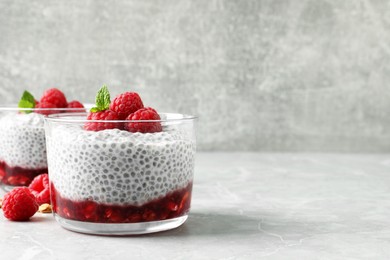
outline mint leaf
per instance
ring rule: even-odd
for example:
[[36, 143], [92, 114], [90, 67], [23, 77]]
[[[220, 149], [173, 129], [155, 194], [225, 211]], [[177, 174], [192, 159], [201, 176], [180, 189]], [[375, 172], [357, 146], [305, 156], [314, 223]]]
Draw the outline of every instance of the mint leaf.
[[[21, 108], [34, 108], [36, 104], [35, 99], [31, 93], [27, 91], [24, 91], [22, 96], [18, 104], [18, 107]], [[31, 110], [23, 110], [21, 112], [26, 113], [30, 113], [33, 111]]]
[[96, 107], [92, 107], [90, 110], [90, 112], [94, 112], [92, 113], [97, 112], [102, 111], [98, 109], [100, 108]]
[[111, 102], [110, 98], [110, 94], [108, 89], [106, 85], [103, 85], [99, 90], [96, 96], [95, 100], [96, 106], [90, 109], [92, 110], [89, 111], [94, 112], [103, 111], [109, 109], [110, 103]]

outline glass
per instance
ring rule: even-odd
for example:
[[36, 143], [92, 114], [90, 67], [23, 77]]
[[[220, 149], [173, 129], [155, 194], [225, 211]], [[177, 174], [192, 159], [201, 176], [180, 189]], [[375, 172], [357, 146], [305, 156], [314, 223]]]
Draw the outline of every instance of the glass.
[[[112, 121], [86, 120], [87, 113], [58, 114], [47, 117], [45, 123], [52, 207], [56, 219], [64, 228], [78, 232], [105, 235], [126, 235], [151, 233], [176, 228], [186, 221], [190, 208], [194, 167], [194, 159], [196, 146], [194, 125], [195, 117], [178, 114], [160, 114], [161, 120], [137, 121], [122, 120]], [[124, 130], [124, 125], [129, 124], [141, 124], [145, 127], [149, 124], [161, 124], [162, 132], [150, 133], [134, 133]], [[107, 127], [115, 126], [120, 129], [108, 129], [100, 131], [88, 131], [84, 129], [84, 124], [103, 124]]]
[[25, 186], [29, 185], [33, 178], [42, 173], [47, 173], [48, 169], [47, 164], [45, 139], [44, 124], [44, 117], [50, 113], [73, 112], [82, 112], [86, 109], [74, 108], [51, 108], [29, 109], [19, 108], [15, 105], [0, 107], [0, 180], [1, 186], [6, 192], [17, 186]]

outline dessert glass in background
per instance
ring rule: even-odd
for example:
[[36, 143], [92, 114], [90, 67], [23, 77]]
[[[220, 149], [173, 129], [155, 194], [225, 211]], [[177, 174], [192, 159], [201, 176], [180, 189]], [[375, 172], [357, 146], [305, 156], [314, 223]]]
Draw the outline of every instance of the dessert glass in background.
[[[190, 209], [194, 167], [194, 159], [196, 146], [194, 125], [195, 117], [179, 114], [160, 113], [161, 120], [104, 120], [87, 120], [87, 113], [68, 113], [51, 115], [45, 118], [45, 125], [52, 205], [55, 218], [64, 228], [78, 232], [105, 235], [121, 235], [142, 234], [168, 230], [179, 226], [185, 222]], [[153, 133], [134, 133], [122, 130], [120, 125], [125, 123], [152, 124], [161, 123], [162, 131]], [[86, 131], [83, 126], [90, 123], [99, 124], [116, 124], [118, 129], [108, 129], [101, 131]]]
[[44, 116], [51, 113], [76, 112], [84, 112], [85, 108], [20, 108], [16, 105], [0, 106], [0, 180], [1, 186], [5, 191], [9, 191], [15, 186], [29, 185], [33, 178], [42, 173], [47, 173], [47, 167], [46, 148], [44, 126]]

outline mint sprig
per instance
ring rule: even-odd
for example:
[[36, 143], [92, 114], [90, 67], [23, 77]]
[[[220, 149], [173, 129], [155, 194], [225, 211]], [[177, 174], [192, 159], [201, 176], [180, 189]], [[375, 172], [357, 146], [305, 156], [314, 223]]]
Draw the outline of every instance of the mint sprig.
[[91, 108], [90, 112], [96, 112], [103, 111], [109, 109], [110, 103], [111, 102], [110, 98], [110, 94], [108, 89], [106, 85], [103, 85], [99, 90], [97, 93], [95, 100], [95, 107]]
[[[19, 109], [20, 108], [29, 109], [35, 108], [36, 103], [35, 100], [34, 96], [29, 92], [28, 91], [24, 91], [22, 96], [18, 104]], [[33, 111], [31, 110], [23, 110], [20, 112], [27, 113], [25, 114], [30, 113]]]

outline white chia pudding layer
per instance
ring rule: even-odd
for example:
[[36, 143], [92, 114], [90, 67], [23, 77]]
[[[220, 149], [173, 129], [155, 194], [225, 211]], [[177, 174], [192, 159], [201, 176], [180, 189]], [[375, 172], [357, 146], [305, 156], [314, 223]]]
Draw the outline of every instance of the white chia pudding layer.
[[184, 132], [177, 131], [146, 134], [129, 132], [116, 129], [105, 130], [97, 132], [87, 131], [78, 126], [61, 125], [53, 128], [47, 138], [49, 170], [50, 178], [56, 189], [62, 197], [77, 201], [92, 200], [98, 203], [124, 205], [135, 205], [139, 206], [156, 199], [162, 197], [171, 192], [187, 186], [193, 178], [195, 147], [195, 140]]
[[0, 161], [4, 162], [11, 167], [21, 167], [27, 169], [40, 169], [47, 168], [47, 161], [44, 125], [44, 116], [36, 113], [25, 114], [14, 112], [9, 112], [8, 111], [0, 113]]

